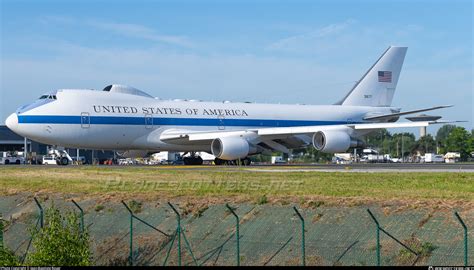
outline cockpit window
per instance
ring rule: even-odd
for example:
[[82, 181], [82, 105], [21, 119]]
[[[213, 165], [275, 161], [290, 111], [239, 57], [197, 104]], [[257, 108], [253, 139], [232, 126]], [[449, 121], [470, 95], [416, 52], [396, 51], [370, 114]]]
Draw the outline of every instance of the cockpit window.
[[104, 91], [108, 91], [108, 93], [111, 89], [113, 85], [109, 85], [107, 86], [102, 90]]
[[57, 99], [56, 95], [43, 95], [38, 99], [42, 100], [40, 99], [52, 99], [56, 100]]

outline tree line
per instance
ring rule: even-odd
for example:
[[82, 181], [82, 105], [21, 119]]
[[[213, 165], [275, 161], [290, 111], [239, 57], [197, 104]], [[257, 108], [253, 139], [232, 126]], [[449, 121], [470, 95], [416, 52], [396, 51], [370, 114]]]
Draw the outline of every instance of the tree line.
[[474, 130], [469, 131], [462, 127], [451, 125], [443, 125], [437, 132], [434, 138], [430, 133], [417, 139], [416, 139], [414, 134], [406, 132], [400, 133], [391, 133], [384, 129], [370, 135], [365, 138], [368, 147], [378, 150], [380, 153], [389, 154], [393, 157], [405, 157], [419, 154], [432, 153], [445, 154], [448, 152], [456, 152], [460, 153], [462, 162], [472, 159], [472, 155], [474, 152]]
[[[443, 125], [437, 132], [434, 138], [430, 133], [417, 139], [413, 133], [406, 132], [398, 133], [391, 133], [384, 128], [365, 137], [366, 147], [376, 150], [381, 154], [389, 154], [390, 156], [399, 158], [413, 156], [418, 154], [423, 155], [426, 153], [432, 153], [445, 154], [448, 152], [459, 152], [461, 156], [461, 161], [474, 160], [474, 129], [469, 132], [463, 127], [452, 125]], [[327, 162], [332, 160], [333, 154], [327, 154], [318, 151], [310, 146], [306, 148], [296, 149], [292, 151], [293, 162]], [[269, 162], [272, 158], [262, 155], [255, 155], [252, 159], [258, 162]], [[274, 155], [282, 155], [282, 153], [274, 153]], [[352, 152], [353, 148], [347, 151]], [[358, 149], [359, 154], [362, 149]]]

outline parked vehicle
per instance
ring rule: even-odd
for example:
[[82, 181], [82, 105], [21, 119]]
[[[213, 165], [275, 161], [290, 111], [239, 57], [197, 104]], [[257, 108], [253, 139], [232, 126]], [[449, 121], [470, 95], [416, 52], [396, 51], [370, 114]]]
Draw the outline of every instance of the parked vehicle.
[[271, 159], [271, 164], [283, 164], [288, 162], [281, 156], [272, 156]]
[[11, 155], [7, 152], [2, 152], [2, 156], [0, 158], [0, 164], [6, 165], [11, 164], [24, 164], [25, 162], [25, 161], [24, 157], [18, 156], [13, 156]]
[[43, 156], [42, 163], [44, 165], [57, 165], [57, 161], [55, 157], [53, 156]]
[[424, 157], [424, 162], [427, 163], [433, 163], [444, 162], [444, 157], [443, 155], [439, 155], [432, 153], [426, 153]]
[[459, 152], [449, 152], [445, 154], [444, 158], [446, 163], [455, 163], [459, 161], [461, 157], [461, 156]]

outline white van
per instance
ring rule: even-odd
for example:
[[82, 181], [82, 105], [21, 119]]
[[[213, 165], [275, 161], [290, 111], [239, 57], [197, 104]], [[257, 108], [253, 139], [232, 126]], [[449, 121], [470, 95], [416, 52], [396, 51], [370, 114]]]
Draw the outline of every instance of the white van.
[[56, 160], [54, 156], [43, 156], [42, 164], [45, 165], [57, 165], [57, 164]]

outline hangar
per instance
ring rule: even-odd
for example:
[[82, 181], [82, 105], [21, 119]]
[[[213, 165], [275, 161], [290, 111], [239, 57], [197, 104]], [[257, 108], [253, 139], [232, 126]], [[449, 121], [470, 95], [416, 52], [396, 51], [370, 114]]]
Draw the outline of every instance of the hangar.
[[[23, 152], [26, 144], [27, 154], [27, 158], [31, 163], [32, 157], [35, 160], [33, 157], [47, 155], [48, 145], [43, 144], [35, 141], [30, 140], [19, 135], [10, 130], [6, 125], [0, 125], [0, 152], [9, 152], [13, 153], [18, 152]], [[98, 162], [105, 160], [110, 159], [114, 157], [114, 151], [99, 151], [87, 150], [79, 149], [79, 156], [84, 156], [87, 164], [92, 164], [92, 162], [95, 158]], [[77, 149], [66, 149], [71, 157], [75, 157], [77, 154]]]
[[[25, 138], [18, 135], [5, 126], [3, 124], [0, 128], [0, 152], [23, 152], [25, 144]], [[39, 143], [28, 140], [26, 142], [28, 152], [41, 152], [41, 146]], [[44, 147], [44, 151], [46, 151], [46, 147]]]

